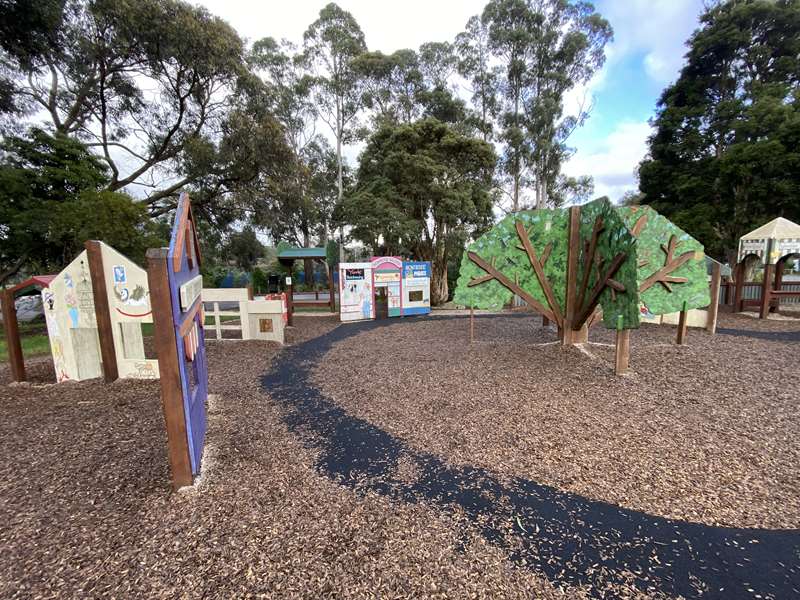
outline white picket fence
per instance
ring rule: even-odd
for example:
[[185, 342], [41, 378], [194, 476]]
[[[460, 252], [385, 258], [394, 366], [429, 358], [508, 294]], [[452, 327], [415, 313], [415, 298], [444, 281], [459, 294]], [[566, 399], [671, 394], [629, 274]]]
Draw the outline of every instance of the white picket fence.
[[[249, 330], [247, 323], [248, 318], [247, 305], [248, 301], [252, 299], [250, 288], [204, 288], [201, 293], [207, 317], [212, 317], [214, 322], [206, 325], [205, 332], [214, 331], [216, 340], [223, 339], [223, 331], [240, 331], [239, 337], [232, 339], [250, 339]], [[234, 319], [224, 320], [221, 317], [238, 317], [238, 322]]]

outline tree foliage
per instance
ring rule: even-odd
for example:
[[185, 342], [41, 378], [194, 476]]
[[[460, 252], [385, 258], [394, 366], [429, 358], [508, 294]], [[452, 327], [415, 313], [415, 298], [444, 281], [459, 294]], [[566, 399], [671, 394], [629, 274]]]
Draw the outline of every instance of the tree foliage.
[[384, 126], [371, 137], [361, 157], [355, 190], [344, 201], [337, 212], [340, 219], [352, 225], [351, 235], [381, 254], [406, 254], [416, 259], [432, 261], [432, 303], [437, 304], [447, 301], [447, 260], [452, 248], [450, 242], [465, 231], [471, 234], [488, 227], [492, 216], [491, 173], [496, 160], [492, 147], [482, 140], [462, 135], [446, 124], [431, 117], [408, 125]]
[[314, 75], [314, 96], [320, 118], [327, 124], [336, 141], [338, 201], [342, 199], [344, 187], [344, 167], [342, 155], [342, 145], [355, 139], [357, 134], [358, 116], [363, 104], [363, 95], [359, 73], [354, 64], [355, 59], [367, 50], [362, 30], [353, 16], [334, 3], [330, 3], [321, 10], [318, 19], [310, 25], [304, 35], [305, 54]]
[[[604, 62], [604, 48], [612, 36], [611, 26], [594, 9], [590, 2], [565, 0], [491, 0], [486, 6], [481, 17], [482, 25], [486, 32], [488, 49], [500, 63], [499, 77], [498, 137], [504, 146], [500, 167], [510, 183], [511, 211], [520, 210], [523, 202], [523, 188], [533, 186], [536, 207], [543, 208], [559, 174], [561, 165], [571, 152], [565, 143], [574, 129], [583, 122], [587, 114], [582, 108], [577, 115], [564, 116], [564, 94], [577, 85], [585, 83]], [[478, 60], [470, 71], [479, 87], [487, 74]], [[477, 37], [478, 26], [473, 22], [471, 38]]]
[[744, 0], [715, 4], [701, 17], [701, 27], [690, 37], [686, 62], [677, 81], [663, 91], [658, 104], [654, 132], [649, 141], [649, 155], [639, 167], [640, 188], [649, 204], [699, 239], [712, 255], [722, 258], [736, 247], [738, 238], [749, 230], [777, 216], [800, 220], [800, 85], [800, 0]]
[[86, 239], [104, 240], [133, 259], [141, 261], [149, 244], [157, 245], [161, 243], [149, 221], [144, 206], [124, 194], [102, 190], [109, 180], [104, 163], [79, 143], [62, 135], [52, 136], [40, 130], [32, 130], [27, 138], [10, 137], [1, 145], [4, 155], [0, 169], [0, 283], [4, 282], [21, 270], [34, 271], [57, 270], [82, 250]]
[[601, 305], [604, 321], [608, 327], [616, 327], [618, 318], [622, 316], [624, 328], [638, 328], [639, 317], [635, 240], [608, 200], [596, 200], [580, 208], [579, 234], [581, 242], [577, 247], [581, 256], [576, 256], [575, 303], [574, 315], [567, 315], [567, 266], [569, 259], [570, 211], [563, 209], [544, 209], [520, 212], [509, 215], [470, 246], [462, 261], [458, 284], [454, 299], [456, 303], [471, 307], [497, 309], [507, 304], [516, 293], [533, 308], [553, 321], [561, 328], [572, 326], [577, 329], [590, 320], [596, 307]]
[[[235, 131], [240, 116], [231, 113], [254, 108], [244, 106], [252, 81], [244, 65], [242, 40], [228, 24], [200, 8], [179, 0], [65, 0], [58, 18], [50, 17], [45, 30], [47, 44], [31, 42], [33, 50], [8, 52], [14, 72], [15, 97], [48, 117], [50, 131], [79, 140], [96, 152], [109, 170], [105, 190], [116, 191], [132, 186], [144, 193], [152, 215], [158, 215], [174, 207], [175, 194], [186, 186], [204, 186], [202, 197], [209, 201], [229, 198], [234, 188], [265, 163], [256, 161], [244, 166], [245, 155], [233, 161], [226, 155], [225, 144], [238, 143], [225, 138], [233, 131], [241, 138], [241, 130]], [[248, 114], [254, 124], [263, 122], [264, 114]], [[277, 139], [274, 130], [267, 139]]]
[[246, 226], [240, 231], [234, 232], [229, 235], [225, 248], [224, 254], [235, 266], [244, 271], [251, 271], [259, 259], [265, 256], [265, 247], [258, 239], [256, 232], [252, 227]]
[[[459, 304], [470, 307], [500, 309], [516, 294], [532, 308], [556, 323], [561, 330], [570, 327], [577, 330], [591, 320], [597, 307], [601, 307], [605, 327], [630, 329], [639, 327], [639, 305], [642, 301], [652, 314], [663, 314], [707, 306], [710, 300], [702, 245], [649, 207], [615, 207], [604, 197], [580, 207], [523, 211], [508, 216], [472, 244], [463, 257], [454, 300]], [[576, 244], [570, 245], [570, 222], [573, 209], [578, 212], [575, 234], [579, 237]], [[572, 311], [567, 307], [568, 285], [573, 285], [575, 303]], [[577, 273], [572, 281], [567, 277], [571, 251]]]

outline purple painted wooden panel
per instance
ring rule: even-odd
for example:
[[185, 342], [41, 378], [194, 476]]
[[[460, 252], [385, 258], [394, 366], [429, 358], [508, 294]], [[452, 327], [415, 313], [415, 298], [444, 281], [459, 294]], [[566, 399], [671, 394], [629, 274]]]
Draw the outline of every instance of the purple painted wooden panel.
[[[170, 291], [176, 334], [176, 348], [182, 386], [186, 427], [192, 471], [194, 475], [199, 475], [206, 430], [206, 402], [208, 394], [208, 377], [204, 338], [204, 329], [202, 304], [200, 310], [193, 311], [194, 307], [203, 300], [199, 297], [186, 311], [181, 311], [180, 291], [181, 286], [200, 274], [200, 256], [195, 254], [196, 244], [196, 232], [191, 217], [188, 194], [182, 193], [179, 200], [176, 216], [171, 235], [168, 258], [168, 267]], [[186, 343], [180, 332], [184, 324], [189, 319], [194, 320], [196, 327], [196, 350], [191, 361], [187, 356]], [[178, 245], [181, 229], [186, 228], [188, 223], [189, 228], [182, 244]], [[175, 271], [173, 264], [174, 257], [182, 255], [179, 270]], [[188, 254], [192, 255], [191, 265]]]

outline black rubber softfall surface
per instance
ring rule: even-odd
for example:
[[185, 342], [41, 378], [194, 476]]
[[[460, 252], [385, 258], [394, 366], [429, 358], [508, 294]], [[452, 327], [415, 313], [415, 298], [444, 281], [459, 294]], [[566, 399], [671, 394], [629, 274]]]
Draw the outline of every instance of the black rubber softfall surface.
[[782, 342], [800, 342], [800, 331], [763, 331], [747, 330], [727, 328], [717, 328], [716, 332], [722, 334], [743, 337], [750, 337], [769, 341]]
[[[588, 585], [597, 596], [607, 584], [632, 584], [644, 592], [707, 598], [800, 598], [800, 530], [771, 530], [718, 527], [657, 517], [565, 492], [521, 478], [502, 482], [490, 472], [480, 468], [450, 466], [434, 455], [414, 449], [367, 421], [353, 417], [315, 388], [310, 373], [336, 341], [388, 323], [375, 321], [341, 326], [324, 335], [289, 348], [278, 355], [261, 382], [272, 398], [286, 409], [285, 423], [309, 446], [319, 450], [318, 470], [325, 476], [356, 491], [371, 490], [405, 503], [423, 502], [447, 512], [459, 507], [486, 539], [506, 550], [513, 561], [544, 575], [556, 585]], [[418, 476], [414, 483], [402, 482], [391, 475], [401, 457], [415, 465]], [[407, 325], [421, 319], [402, 319]]]

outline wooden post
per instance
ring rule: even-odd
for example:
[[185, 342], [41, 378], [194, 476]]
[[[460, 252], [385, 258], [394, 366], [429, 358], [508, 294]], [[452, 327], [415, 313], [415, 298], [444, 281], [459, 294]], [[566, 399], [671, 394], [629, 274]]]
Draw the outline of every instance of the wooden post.
[[684, 300], [683, 307], [679, 314], [679, 319], [677, 335], [677, 344], [682, 345], [685, 343], [687, 335], [687, 317], [688, 315], [687, 304]]
[[[772, 287], [772, 291], [780, 291], [783, 284], [783, 277], [786, 261], [786, 257], [782, 257], [775, 265], [774, 278], [774, 283]], [[780, 306], [780, 297], [779, 295], [775, 306], [770, 306], [769, 312], [779, 312]]]
[[108, 295], [102, 257], [102, 249], [99, 241], [89, 240], [84, 243], [87, 253], [89, 270], [93, 294], [94, 308], [97, 325], [104, 378], [106, 383], [111, 383], [119, 378], [115, 347]]
[[253, 301], [254, 297], [254, 293], [252, 284], [247, 284], [246, 288], [248, 292], [248, 299]]
[[716, 330], [720, 295], [721, 271], [720, 265], [716, 262], [712, 262], [712, 274], [710, 292], [710, 304], [707, 313], [707, 317], [706, 330], [713, 336]]
[[764, 267], [761, 294], [760, 319], [766, 319], [769, 313], [770, 303], [772, 295], [772, 282], [775, 266], [771, 264], [765, 264]]
[[745, 274], [745, 265], [743, 260], [736, 265], [734, 273], [735, 276], [734, 289], [733, 312], [741, 312], [743, 308], [743, 301], [742, 297], [743, 293], [743, 286]]
[[293, 287], [292, 278], [288, 276], [288, 280], [287, 301], [287, 326], [293, 326]]
[[334, 276], [334, 270], [332, 266], [329, 266], [328, 270], [329, 286], [329, 297], [330, 309], [331, 313], [336, 313], [335, 304]]
[[562, 345], [567, 346], [576, 343], [576, 334], [573, 330], [573, 324], [576, 317], [577, 309], [576, 305], [577, 299], [577, 266], [580, 250], [580, 206], [571, 206], [569, 212], [568, 253], [566, 280], [566, 301], [564, 319], [562, 330]]
[[12, 381], [21, 382], [26, 380], [25, 368], [19, 332], [18, 323], [15, 305], [15, 293], [10, 289], [2, 289], [2, 309], [3, 325], [8, 352]]
[[544, 328], [548, 327], [550, 322], [548, 318], [546, 316], [542, 316], [542, 327]]
[[154, 328], [154, 340], [159, 363], [161, 395], [167, 431], [168, 453], [171, 469], [173, 490], [193, 484], [193, 479], [187, 437], [182, 388], [177, 351], [175, 328], [168, 279], [168, 248], [159, 248], [147, 250], [148, 271], [148, 281]]
[[474, 343], [474, 309], [471, 305], [470, 310], [470, 343]]
[[623, 329], [623, 318], [621, 314], [618, 318], [616, 330], [615, 359], [615, 372], [618, 376], [623, 374], [628, 371], [629, 363], [630, 335], [630, 329]]

